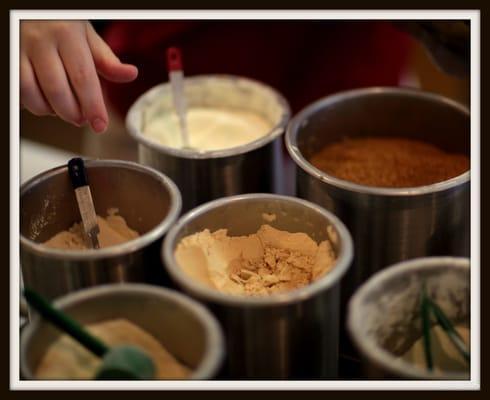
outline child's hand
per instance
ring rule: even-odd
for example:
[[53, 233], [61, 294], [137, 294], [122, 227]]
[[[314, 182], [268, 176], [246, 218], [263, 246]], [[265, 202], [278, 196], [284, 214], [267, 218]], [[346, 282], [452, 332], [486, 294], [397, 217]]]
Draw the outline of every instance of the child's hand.
[[128, 82], [134, 80], [138, 73], [136, 66], [122, 63], [87, 21], [22, 21], [20, 28], [20, 97], [22, 106], [36, 115], [57, 115], [66, 121], [80, 126], [88, 122], [94, 132], [103, 132], [108, 126], [108, 114], [105, 106], [98, 75], [115, 82]]

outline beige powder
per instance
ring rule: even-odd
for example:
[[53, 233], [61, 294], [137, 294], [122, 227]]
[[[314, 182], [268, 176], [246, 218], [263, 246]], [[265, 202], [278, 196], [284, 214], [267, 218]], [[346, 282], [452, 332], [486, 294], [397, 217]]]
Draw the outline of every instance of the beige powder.
[[[152, 359], [156, 367], [155, 379], [176, 379], [188, 377], [191, 372], [188, 368], [176, 360], [155, 338], [135, 324], [124, 319], [114, 319], [92, 324], [85, 326], [88, 331], [108, 345], [112, 346], [125, 345], [134, 345], [146, 352]], [[92, 379], [101, 364], [101, 359], [94, 355], [65, 333], [49, 347], [37, 367], [35, 375], [37, 379]]]
[[268, 225], [262, 225], [257, 233], [246, 236], [228, 236], [226, 228], [211, 233], [208, 229], [183, 238], [180, 242], [175, 252], [176, 261], [189, 276], [206, 285], [228, 294], [257, 296], [290, 291], [308, 285], [332, 269], [335, 261], [335, 255], [329, 241], [324, 241], [318, 244], [305, 233], [292, 233], [276, 229]]
[[[139, 236], [139, 233], [129, 228], [124, 218], [115, 214], [119, 211], [115, 208], [112, 208], [107, 211], [107, 217], [103, 218], [97, 215], [97, 219], [100, 231], [98, 235], [99, 243], [101, 248], [112, 246], [126, 242]], [[77, 250], [88, 249], [87, 245], [84, 238], [83, 225], [80, 223], [75, 223], [69, 230], [60, 232], [42, 244], [48, 247], [53, 248], [71, 250]]]

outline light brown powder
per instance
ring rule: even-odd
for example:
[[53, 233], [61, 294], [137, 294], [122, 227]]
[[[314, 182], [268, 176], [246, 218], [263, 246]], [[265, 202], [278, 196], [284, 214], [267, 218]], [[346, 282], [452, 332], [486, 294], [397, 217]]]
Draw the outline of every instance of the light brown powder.
[[223, 229], [213, 232], [205, 230], [183, 238], [178, 245], [175, 254], [177, 262], [186, 273], [194, 279], [206, 285], [222, 292], [235, 295], [258, 296], [286, 292], [308, 285], [334, 268], [336, 256], [329, 239], [318, 244], [306, 234], [301, 232], [293, 233], [276, 229], [268, 225], [262, 225], [257, 233], [245, 236], [228, 236], [227, 231]]
[[265, 246], [263, 257], [250, 260], [245, 259], [241, 257], [232, 261], [228, 267], [228, 271], [230, 279], [243, 286], [245, 293], [251, 295], [264, 294], [268, 294], [293, 290], [306, 285], [313, 281], [313, 266], [315, 262], [315, 258], [296, 251]]
[[[107, 211], [107, 218], [96, 216], [100, 231], [98, 236], [100, 247], [103, 248], [127, 242], [138, 237], [139, 233], [128, 226], [124, 218], [118, 214], [118, 208], [109, 208]], [[48, 247], [57, 249], [70, 250], [81, 250], [88, 249], [85, 239], [85, 235], [82, 223], [76, 223], [67, 230], [59, 232], [43, 244]]]

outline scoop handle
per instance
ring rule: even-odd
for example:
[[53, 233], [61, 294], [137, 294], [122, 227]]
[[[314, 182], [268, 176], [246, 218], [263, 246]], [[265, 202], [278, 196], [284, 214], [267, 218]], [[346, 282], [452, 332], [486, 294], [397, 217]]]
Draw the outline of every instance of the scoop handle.
[[97, 356], [102, 357], [108, 352], [109, 348], [102, 342], [86, 331], [79, 323], [72, 319], [67, 315], [56, 309], [45, 299], [40, 295], [34, 291], [26, 287], [23, 292], [28, 304], [32, 306], [42, 317], [62, 331], [68, 334], [87, 349]]
[[68, 163], [68, 170], [71, 182], [74, 189], [88, 185], [88, 180], [85, 168], [83, 158], [71, 158]]
[[180, 49], [176, 47], [171, 47], [167, 49], [166, 57], [167, 59], [167, 67], [169, 72], [173, 71], [182, 70], [182, 59]]

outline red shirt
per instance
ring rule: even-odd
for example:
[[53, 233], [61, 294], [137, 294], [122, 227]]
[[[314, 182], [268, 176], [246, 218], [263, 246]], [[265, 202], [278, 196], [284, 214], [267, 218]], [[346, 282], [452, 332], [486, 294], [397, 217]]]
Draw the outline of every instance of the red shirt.
[[166, 47], [179, 46], [182, 50], [185, 75], [223, 73], [246, 76], [262, 81], [279, 90], [288, 100], [294, 113], [309, 103], [331, 93], [351, 88], [378, 85], [397, 85], [401, 72], [406, 64], [412, 39], [405, 33], [399, 31], [388, 22], [376, 21], [302, 21], [114, 21], [104, 30], [103, 36], [110, 46], [123, 62], [134, 63], [139, 69], [139, 75], [136, 81], [128, 84], [114, 84], [106, 82], [108, 99], [123, 116], [129, 107], [140, 94], [157, 84], [168, 80], [165, 58]]

